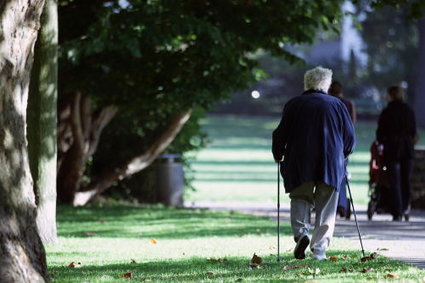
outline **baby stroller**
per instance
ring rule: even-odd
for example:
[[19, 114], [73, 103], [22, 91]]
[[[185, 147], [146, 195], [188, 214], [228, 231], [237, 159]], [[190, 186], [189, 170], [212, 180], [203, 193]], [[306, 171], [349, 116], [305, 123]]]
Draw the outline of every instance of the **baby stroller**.
[[[373, 214], [375, 213], [379, 214], [386, 213], [390, 213], [389, 204], [389, 185], [387, 173], [387, 169], [384, 163], [384, 158], [382, 145], [375, 141], [371, 143], [370, 151], [371, 155], [371, 159], [369, 163], [369, 192], [370, 200], [368, 204], [367, 213], [368, 220], [372, 220]], [[409, 214], [405, 214], [405, 220], [409, 222]]]

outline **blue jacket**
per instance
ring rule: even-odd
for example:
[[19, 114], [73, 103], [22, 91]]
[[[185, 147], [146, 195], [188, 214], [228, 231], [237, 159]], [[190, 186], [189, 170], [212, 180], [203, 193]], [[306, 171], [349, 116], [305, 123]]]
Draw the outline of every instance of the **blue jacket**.
[[355, 136], [354, 127], [349, 114], [344, 104], [339, 99], [322, 92], [310, 90], [290, 100], [285, 106], [280, 123], [273, 133], [272, 152], [275, 160], [282, 160], [281, 172], [284, 180], [285, 190], [288, 193], [305, 182], [317, 182], [321, 181], [339, 190], [345, 179], [346, 170], [345, 165], [345, 159], [352, 153], [355, 143]]

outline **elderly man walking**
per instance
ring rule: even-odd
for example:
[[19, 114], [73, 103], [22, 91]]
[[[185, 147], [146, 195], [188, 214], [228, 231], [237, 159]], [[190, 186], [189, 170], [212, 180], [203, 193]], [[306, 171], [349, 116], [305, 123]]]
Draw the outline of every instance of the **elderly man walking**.
[[[285, 189], [291, 200], [291, 225], [296, 245], [294, 251], [295, 259], [305, 259], [305, 251], [309, 244], [312, 252], [312, 257], [318, 260], [326, 259], [326, 251], [333, 236], [335, 224], [335, 216], [338, 198], [338, 191], [345, 179], [346, 172], [345, 161], [348, 156], [354, 150], [355, 138], [354, 127], [347, 109], [341, 100], [327, 94], [332, 78], [332, 71], [321, 67], [317, 67], [306, 72], [304, 76], [304, 93], [292, 99], [285, 105], [280, 123], [273, 133], [272, 148], [274, 160], [281, 163], [281, 173], [283, 177]], [[316, 215], [313, 234], [310, 242], [309, 233], [311, 212], [314, 207]]]

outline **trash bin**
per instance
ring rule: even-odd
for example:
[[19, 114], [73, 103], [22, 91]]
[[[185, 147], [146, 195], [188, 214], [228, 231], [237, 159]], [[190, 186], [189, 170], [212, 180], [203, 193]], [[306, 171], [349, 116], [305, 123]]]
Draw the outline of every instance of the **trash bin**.
[[165, 154], [158, 157], [156, 168], [156, 177], [158, 193], [158, 202], [173, 206], [183, 206], [184, 177], [183, 164], [175, 160], [183, 157], [179, 154]]

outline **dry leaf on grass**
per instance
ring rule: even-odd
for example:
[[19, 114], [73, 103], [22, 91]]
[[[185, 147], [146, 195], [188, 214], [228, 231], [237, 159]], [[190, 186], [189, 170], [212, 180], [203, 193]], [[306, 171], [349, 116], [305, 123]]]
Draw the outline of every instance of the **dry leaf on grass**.
[[136, 260], [132, 259], [131, 260], [131, 264], [137, 264]]
[[254, 254], [249, 264], [249, 268], [251, 269], [260, 268], [260, 267], [262, 263], [262, 258], [258, 256], [254, 253]]
[[71, 262], [68, 266], [68, 267], [75, 268], [81, 268], [82, 266], [80, 262], [75, 263], [77, 262]]
[[205, 273], [208, 275], [214, 275], [216, 273], [209, 271]]
[[120, 276], [124, 278], [131, 279], [133, 276], [134, 275], [130, 272], [126, 273], [125, 273]]
[[371, 253], [370, 256], [366, 256], [361, 258], [360, 261], [363, 262], [364, 262], [376, 259], [377, 255], [377, 253], [375, 252], [373, 253]]
[[86, 236], [93, 237], [91, 236], [95, 236], [98, 234], [91, 232], [84, 232], [84, 235]]
[[301, 265], [287, 265], [282, 267], [281, 269], [284, 270], [296, 269], [300, 268], [304, 268], [308, 267], [308, 266], [304, 264], [299, 264]]
[[336, 261], [339, 259], [335, 256], [330, 256], [329, 259], [331, 261]]
[[238, 278], [234, 281], [237, 282], [242, 282], [243, 280], [243, 278]]
[[102, 223], [106, 223], [108, 221], [104, 219], [99, 219], [98, 222], [104, 224]]
[[254, 253], [254, 254], [251, 260], [251, 263], [254, 263], [260, 265], [262, 264], [262, 258], [258, 256]]
[[377, 251], [387, 251], [390, 249], [386, 248], [377, 248]]
[[150, 241], [151, 244], [157, 244], [158, 243], [156, 239], [154, 238], [153, 237]]
[[389, 273], [389, 274], [386, 275], [386, 278], [396, 278], [398, 277], [394, 274]]

